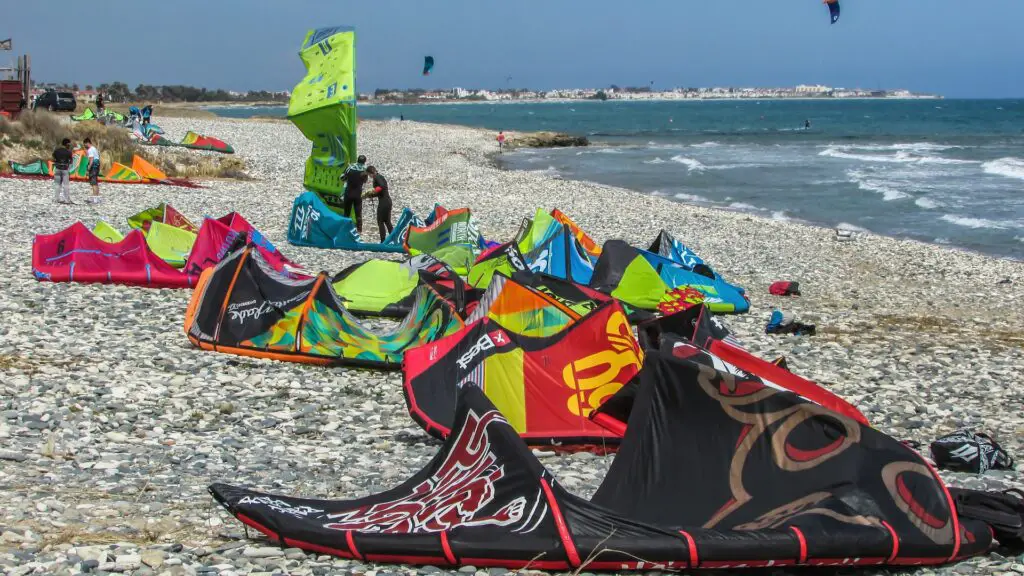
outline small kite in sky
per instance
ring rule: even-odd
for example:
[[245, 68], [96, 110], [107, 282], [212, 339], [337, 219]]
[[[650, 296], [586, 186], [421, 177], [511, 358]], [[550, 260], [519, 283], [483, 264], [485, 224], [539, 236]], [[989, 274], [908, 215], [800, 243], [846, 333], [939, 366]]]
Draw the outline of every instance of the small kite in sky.
[[430, 73], [434, 66], [434, 58], [431, 56], [426, 56], [424, 60], [423, 73], [422, 71], [423, 76], [429, 76]]
[[834, 24], [839, 20], [840, 16], [840, 7], [839, 0], [822, 0], [828, 7], [830, 15], [831, 23]]

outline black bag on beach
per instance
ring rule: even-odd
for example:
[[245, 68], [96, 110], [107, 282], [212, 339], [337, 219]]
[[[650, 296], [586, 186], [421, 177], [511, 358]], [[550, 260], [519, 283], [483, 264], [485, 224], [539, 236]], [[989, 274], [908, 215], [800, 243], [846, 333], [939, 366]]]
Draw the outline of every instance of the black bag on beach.
[[981, 474], [988, 470], [1011, 469], [1014, 461], [995, 440], [985, 433], [976, 433], [969, 430], [960, 430], [938, 439], [930, 445], [932, 456], [937, 466], [948, 470]]

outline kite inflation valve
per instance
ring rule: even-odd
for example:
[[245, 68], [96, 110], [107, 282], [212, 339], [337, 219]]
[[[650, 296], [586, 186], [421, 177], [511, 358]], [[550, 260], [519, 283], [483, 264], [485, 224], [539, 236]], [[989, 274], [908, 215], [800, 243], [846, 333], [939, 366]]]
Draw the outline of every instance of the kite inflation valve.
[[837, 228], [835, 231], [836, 235], [836, 240], [842, 242], [846, 242], [851, 241], [855, 239], [854, 232], [850, 230]]

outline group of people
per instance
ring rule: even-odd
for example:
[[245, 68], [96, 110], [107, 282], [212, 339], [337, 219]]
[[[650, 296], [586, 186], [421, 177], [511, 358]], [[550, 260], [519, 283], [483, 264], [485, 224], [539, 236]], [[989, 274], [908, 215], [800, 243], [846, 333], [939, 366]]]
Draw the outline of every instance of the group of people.
[[[56, 202], [62, 204], [73, 204], [70, 195], [70, 172], [74, 157], [72, 140], [64, 137], [60, 146], [53, 151], [53, 169], [56, 197]], [[93, 144], [90, 138], [86, 138], [83, 142], [86, 157], [82, 160], [88, 162], [87, 172], [89, 184], [92, 190], [92, 195], [85, 200], [90, 203], [97, 203], [103, 200], [99, 192], [98, 181], [101, 161], [99, 151]]]
[[[391, 221], [392, 201], [387, 180], [375, 167], [366, 165], [367, 160], [364, 155], [360, 155], [355, 163], [348, 166], [341, 176], [341, 180], [344, 184], [344, 190], [342, 207], [343, 213], [347, 216], [352, 214], [358, 232], [362, 234], [362, 202], [364, 198], [376, 198], [378, 202], [376, 215], [380, 238], [382, 244], [393, 229], [393, 225]], [[364, 194], [363, 190], [367, 181], [371, 181], [371, 190]]]

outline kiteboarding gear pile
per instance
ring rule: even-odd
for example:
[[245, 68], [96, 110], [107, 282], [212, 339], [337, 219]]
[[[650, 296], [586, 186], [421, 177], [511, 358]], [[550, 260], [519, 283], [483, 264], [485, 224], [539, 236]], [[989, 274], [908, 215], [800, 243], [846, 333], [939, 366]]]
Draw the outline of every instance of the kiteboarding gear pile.
[[996, 538], [1002, 546], [1019, 550], [1024, 548], [1024, 491], [1017, 489], [1008, 489], [1001, 493], [987, 492], [958, 488], [949, 488], [950, 494], [954, 499], [957, 511], [961, 518], [982, 521], [991, 527]]
[[783, 281], [772, 282], [769, 288], [769, 293], [773, 295], [782, 296], [799, 296], [801, 295], [798, 282]]
[[930, 448], [933, 459], [938, 467], [955, 471], [982, 474], [989, 470], [1004, 470], [1013, 469], [1014, 461], [996, 441], [987, 434], [963, 429], [942, 437], [931, 443]]
[[790, 315], [786, 314], [779, 310], [774, 310], [771, 314], [765, 329], [765, 334], [815, 335], [816, 329], [815, 325], [802, 323], [794, 320]]

